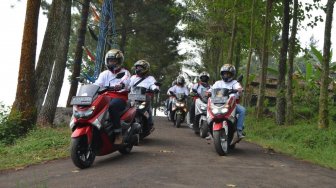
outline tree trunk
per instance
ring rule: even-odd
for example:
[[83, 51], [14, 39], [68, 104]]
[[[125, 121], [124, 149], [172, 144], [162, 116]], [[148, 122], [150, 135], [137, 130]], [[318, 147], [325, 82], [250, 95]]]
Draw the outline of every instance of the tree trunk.
[[322, 69], [321, 80], [321, 84], [319, 100], [319, 110], [318, 127], [321, 128], [325, 128], [329, 127], [328, 113], [328, 94], [329, 76], [329, 72], [330, 66], [329, 68], [330, 56], [331, 36], [331, 32], [333, 15], [333, 11], [335, 0], [328, 0], [327, 5], [326, 17], [325, 28], [324, 39], [323, 56]]
[[297, 25], [298, 19], [297, 21], [298, 13], [298, 0], [294, 0], [293, 15], [293, 20], [291, 34], [289, 50], [288, 65], [288, 75], [287, 84], [286, 109], [286, 124], [289, 125], [293, 124], [294, 121], [293, 116], [293, 111], [294, 113], [293, 106], [293, 73], [294, 71], [293, 64], [295, 53], [296, 47], [295, 49], [295, 44], [297, 29]]
[[48, 21], [46, 30], [44, 36], [43, 42], [36, 69], [35, 79], [36, 81], [36, 93], [35, 98], [36, 102], [37, 114], [39, 114], [43, 104], [50, 80], [52, 69], [54, 64], [56, 49], [57, 40], [59, 35], [58, 29], [59, 25], [57, 22], [57, 18], [61, 16], [58, 10], [60, 9], [60, 0], [53, 0], [52, 3], [51, 8], [48, 15]]
[[75, 56], [74, 60], [73, 69], [71, 77], [71, 84], [69, 92], [66, 106], [70, 108], [70, 104], [72, 97], [76, 95], [78, 86], [78, 82], [77, 77], [81, 76], [80, 75], [81, 67], [83, 52], [82, 46], [84, 46], [85, 42], [85, 38], [87, 23], [89, 12], [89, 5], [91, 0], [84, 0], [83, 4], [82, 5], [81, 17], [81, 21], [80, 25], [78, 29], [78, 38], [75, 52]]
[[[236, 35], [237, 29], [237, 22], [236, 7], [237, 5], [236, 0], [234, 2], [234, 10], [233, 21], [232, 30], [229, 49], [228, 54], [227, 62], [228, 64], [232, 64], [233, 54], [234, 47]], [[240, 67], [236, 67], [237, 70]]]
[[252, 6], [251, 17], [250, 23], [251, 21], [250, 29], [249, 46], [248, 58], [246, 70], [245, 82], [245, 86], [244, 90], [245, 90], [244, 94], [243, 103], [245, 106], [249, 106], [249, 103], [248, 98], [250, 91], [249, 84], [250, 68], [252, 56], [253, 48], [252, 46], [254, 34], [254, 14], [255, 4], [255, 0], [253, 0]]
[[265, 92], [266, 84], [267, 71], [268, 63], [268, 45], [270, 26], [271, 21], [270, 21], [272, 6], [273, 1], [271, 0], [267, 0], [266, 5], [266, 11], [264, 27], [263, 41], [262, 60], [260, 82], [258, 95], [257, 106], [257, 115], [256, 113], [257, 118], [262, 118], [263, 115], [264, 105]]
[[283, 125], [285, 122], [286, 99], [285, 97], [286, 95], [286, 87], [285, 83], [286, 71], [286, 66], [288, 47], [289, 24], [290, 22], [289, 12], [290, 10], [290, 0], [283, 0], [283, 6], [284, 10], [283, 14], [282, 35], [282, 44], [280, 52], [279, 63], [278, 68], [279, 72], [277, 89], [276, 110], [276, 123], [279, 125]]
[[36, 52], [37, 38], [38, 20], [41, 0], [28, 0], [27, 3], [26, 13], [24, 27], [21, 51], [20, 64], [18, 78], [18, 82], [15, 101], [12, 106], [11, 116], [18, 112], [21, 113], [22, 122], [21, 127], [23, 132], [21, 133], [26, 133], [31, 126], [35, 123], [36, 119], [36, 111], [34, 99], [35, 87], [34, 77], [35, 73], [35, 64]]
[[[62, 9], [59, 11], [61, 16], [58, 20], [62, 22], [62, 26], [58, 30], [60, 33], [59, 40], [59, 44], [57, 49], [56, 54], [55, 64], [53, 69], [51, 81], [50, 82], [46, 99], [37, 120], [37, 124], [41, 126], [51, 125], [53, 122], [62, 86], [66, 67], [67, 56], [69, 47], [70, 32], [71, 26], [71, 10], [72, 0], [61, 0], [59, 7]], [[61, 24], [58, 25], [61, 26]]]
[[239, 43], [238, 42], [236, 46], [235, 57], [235, 64], [234, 62], [236, 69], [236, 75], [239, 76], [240, 59], [241, 55], [241, 44]]

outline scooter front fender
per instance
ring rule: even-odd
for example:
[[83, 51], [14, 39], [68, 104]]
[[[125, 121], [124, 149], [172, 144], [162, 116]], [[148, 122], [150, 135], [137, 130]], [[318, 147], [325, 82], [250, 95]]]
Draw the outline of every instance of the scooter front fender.
[[216, 122], [218, 123], [214, 122], [213, 125], [213, 131], [217, 131], [222, 129], [223, 127], [223, 123], [221, 122]]
[[76, 128], [73, 132], [71, 136], [73, 138], [79, 137], [83, 135], [87, 135], [88, 139], [88, 143], [91, 143], [92, 141], [92, 127], [90, 126], [86, 126], [84, 127], [76, 127]]

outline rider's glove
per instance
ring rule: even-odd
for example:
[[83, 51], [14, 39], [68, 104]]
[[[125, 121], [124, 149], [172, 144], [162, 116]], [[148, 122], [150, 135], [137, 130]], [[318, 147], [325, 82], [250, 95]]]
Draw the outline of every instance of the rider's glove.
[[114, 88], [117, 92], [118, 91], [124, 88], [125, 86], [122, 82], [121, 84], [115, 85]]

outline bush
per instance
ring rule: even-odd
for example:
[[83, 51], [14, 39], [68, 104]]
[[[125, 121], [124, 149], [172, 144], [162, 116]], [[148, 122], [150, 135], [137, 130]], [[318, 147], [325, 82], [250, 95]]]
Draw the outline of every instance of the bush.
[[1, 104], [0, 107], [0, 143], [6, 145], [13, 144], [16, 139], [23, 135], [24, 130], [23, 129], [21, 125], [21, 115], [18, 113], [9, 115], [10, 109], [11, 108], [4, 106], [6, 105]]

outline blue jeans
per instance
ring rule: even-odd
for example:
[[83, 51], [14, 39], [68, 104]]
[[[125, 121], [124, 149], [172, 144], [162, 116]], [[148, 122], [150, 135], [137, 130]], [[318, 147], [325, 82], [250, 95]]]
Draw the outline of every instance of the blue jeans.
[[126, 102], [124, 100], [117, 98], [115, 98], [111, 100], [109, 106], [109, 111], [112, 123], [114, 128], [114, 132], [119, 133], [122, 131], [120, 121], [120, 116], [122, 115], [119, 113], [126, 109]]
[[245, 107], [241, 106], [242, 105], [237, 104], [236, 109], [236, 111], [239, 116], [238, 115], [237, 125], [237, 129], [239, 130], [243, 130], [244, 126], [245, 113], [246, 111]]

